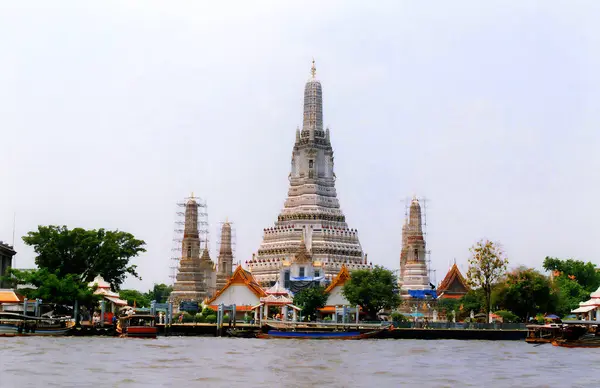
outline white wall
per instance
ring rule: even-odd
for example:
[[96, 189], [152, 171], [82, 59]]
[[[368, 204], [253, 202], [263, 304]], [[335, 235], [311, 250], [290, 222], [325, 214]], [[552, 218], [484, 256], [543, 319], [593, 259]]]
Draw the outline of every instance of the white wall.
[[328, 297], [326, 305], [330, 306], [343, 305], [349, 305], [349, 303], [342, 293], [342, 287], [340, 286], [336, 286], [330, 293]]
[[253, 306], [259, 304], [260, 300], [246, 285], [242, 284], [233, 284], [225, 290], [222, 294], [217, 297], [215, 301], [210, 304], [214, 305], [218, 305], [222, 303], [228, 305], [233, 304], [240, 305], [249, 305]]

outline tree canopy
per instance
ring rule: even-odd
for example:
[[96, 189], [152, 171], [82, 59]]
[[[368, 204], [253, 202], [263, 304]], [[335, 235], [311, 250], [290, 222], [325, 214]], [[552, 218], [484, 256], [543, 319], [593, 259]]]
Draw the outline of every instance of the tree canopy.
[[498, 284], [497, 289], [494, 294], [494, 305], [506, 310], [511, 311], [524, 321], [530, 317], [534, 317], [539, 313], [546, 314], [555, 312], [556, 308], [557, 298], [553, 291], [551, 282], [546, 276], [535, 270], [530, 268], [520, 267], [509, 273], [507, 273], [503, 281]]
[[344, 285], [342, 290], [343, 294], [351, 305], [359, 305], [363, 308], [370, 318], [375, 319], [379, 311], [383, 309], [391, 309], [397, 307], [400, 302], [396, 277], [393, 272], [380, 266], [376, 266], [371, 270], [357, 270], [352, 272], [350, 278]]
[[548, 271], [552, 271], [556, 278], [563, 276], [575, 281], [587, 291], [591, 293], [600, 287], [600, 273], [594, 264], [590, 262], [584, 263], [586, 262], [571, 259], [563, 260], [556, 258], [546, 257], [543, 264], [544, 269]]
[[87, 230], [80, 228], [69, 229], [65, 226], [54, 226], [39, 226], [37, 231], [30, 232], [22, 238], [26, 244], [33, 247], [37, 255], [35, 262], [40, 269], [45, 269], [59, 277], [70, 275], [78, 276], [82, 282], [90, 282], [99, 274], [117, 290], [128, 275], [139, 277], [136, 271], [136, 266], [129, 264], [130, 259], [145, 251], [144, 246], [146, 242], [136, 239], [132, 234], [121, 231], [108, 231], [104, 229], [92, 230]]
[[481, 240], [469, 249], [472, 255], [469, 259], [469, 267], [467, 273], [467, 281], [471, 287], [483, 289], [485, 300], [485, 313], [488, 314], [491, 307], [491, 296], [493, 286], [500, 278], [506, 272], [508, 261], [504, 256], [504, 252], [501, 249], [499, 244], [488, 240]]
[[173, 286], [168, 286], [164, 284], [154, 284], [153, 288], [148, 292], [147, 291], [146, 296], [149, 301], [155, 301], [158, 303], [166, 303], [173, 289]]
[[302, 290], [294, 295], [294, 304], [302, 309], [303, 315], [309, 318], [309, 320], [313, 320], [316, 316], [319, 308], [324, 307], [327, 301], [328, 296], [325, 293], [325, 288], [321, 286], [315, 287], [309, 287]]
[[9, 269], [6, 279], [15, 285], [31, 285], [34, 287], [20, 289], [19, 292], [29, 299], [35, 299], [40, 298], [46, 303], [50, 303], [70, 305], [76, 300], [84, 304], [88, 304], [100, 298], [93, 295], [94, 289], [89, 288], [87, 284], [81, 281], [77, 275], [69, 274], [65, 276], [60, 276], [42, 267], [42, 269], [30, 271], [26, 270]]
[[144, 294], [136, 290], [129, 289], [125, 290], [119, 290], [119, 296], [121, 299], [126, 300], [129, 306], [133, 306], [135, 302], [136, 307], [150, 307], [150, 303], [151, 301], [146, 294]]

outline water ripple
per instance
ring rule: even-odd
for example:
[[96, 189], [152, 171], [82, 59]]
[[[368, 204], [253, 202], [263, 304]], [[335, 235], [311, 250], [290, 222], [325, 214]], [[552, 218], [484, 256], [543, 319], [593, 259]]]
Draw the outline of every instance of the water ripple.
[[549, 346], [535, 348], [523, 342], [381, 340], [359, 341], [320, 341], [239, 339], [200, 337], [173, 337], [136, 341], [114, 338], [31, 338], [0, 338], [0, 387], [58, 386], [63, 387], [96, 387], [100, 380], [103, 386], [126, 387], [143, 387], [154, 386], [171, 387], [194, 386], [227, 387], [279, 386], [292, 387], [320, 386], [337, 387], [396, 387], [400, 386], [439, 387], [485, 387], [525, 386], [530, 387], [571, 386], [597, 386], [596, 366], [600, 361], [600, 352], [596, 349], [566, 349]]

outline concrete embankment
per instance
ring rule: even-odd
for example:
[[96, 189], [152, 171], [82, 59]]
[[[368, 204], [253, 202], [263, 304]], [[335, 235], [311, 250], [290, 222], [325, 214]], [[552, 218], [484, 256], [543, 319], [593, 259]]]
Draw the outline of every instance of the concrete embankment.
[[[376, 337], [382, 339], [393, 339], [454, 340], [524, 340], [527, 334], [526, 330], [475, 329], [401, 328], [396, 328], [391, 330], [384, 330]], [[216, 324], [197, 323], [189, 323], [187, 324], [174, 324], [167, 328], [161, 324], [157, 325], [159, 335], [182, 336], [217, 336], [217, 328]], [[100, 335], [107, 336], [115, 335], [114, 331], [112, 327], [100, 328], [90, 328], [79, 328], [74, 330], [70, 335], [91, 336], [96, 336]], [[242, 330], [259, 332], [262, 329], [257, 325], [238, 323], [235, 328]], [[318, 330], [323, 331], [333, 330], [333, 328], [313, 328], [312, 331]], [[227, 332], [228, 326], [223, 326], [222, 335], [227, 336]], [[360, 330], [365, 332], [373, 330], [373, 328], [364, 328]], [[265, 326], [264, 331], [269, 330]]]
[[[473, 329], [434, 329], [412, 328], [397, 328], [395, 329], [382, 331], [377, 338], [388, 339], [412, 339], [435, 340], [447, 339], [462, 340], [524, 340], [527, 332], [523, 330]], [[215, 324], [173, 324], [168, 331], [168, 335], [193, 336], [212, 336], [216, 335], [217, 329]], [[260, 331], [259, 327], [255, 325], [245, 324], [236, 324], [236, 329]], [[159, 333], [164, 334], [164, 327], [159, 326]], [[223, 327], [223, 335], [227, 336], [226, 332], [227, 326]], [[371, 329], [361, 331], [370, 331]]]
[[399, 329], [386, 330], [381, 333], [380, 338], [401, 339], [412, 339], [435, 340], [449, 339], [460, 340], [525, 340], [527, 332], [523, 330], [498, 330], [490, 329], [486, 330], [478, 329], [441, 329], [397, 328]]

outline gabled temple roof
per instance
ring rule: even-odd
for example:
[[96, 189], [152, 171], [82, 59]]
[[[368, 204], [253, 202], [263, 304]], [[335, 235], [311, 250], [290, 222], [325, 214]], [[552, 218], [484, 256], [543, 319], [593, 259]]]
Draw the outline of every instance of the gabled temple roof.
[[335, 287], [339, 286], [343, 286], [343, 285], [346, 281], [350, 279], [350, 274], [346, 266], [343, 264], [339, 272], [333, 280], [331, 284], [326, 288], [325, 293], [328, 293], [332, 291]]
[[457, 266], [455, 262], [452, 267], [448, 272], [443, 280], [440, 284], [437, 289], [438, 295], [447, 290], [451, 287], [453, 283], [458, 282], [460, 286], [465, 290], [465, 293], [470, 290], [470, 287], [468, 286], [466, 281]]
[[206, 302], [207, 305], [210, 305], [232, 285], [239, 284], [245, 284], [258, 298], [264, 297], [268, 294], [259, 286], [250, 272], [245, 270], [239, 264], [238, 266], [230, 278], [222, 289], [218, 291], [215, 295]]
[[97, 285], [97, 288], [100, 289], [110, 289], [110, 284], [104, 280], [102, 276], [100, 275], [98, 275], [94, 278], [95, 279], [88, 284], [89, 287], [94, 287], [92, 286]]
[[23, 296], [10, 289], [0, 289], [0, 304], [5, 303], [18, 303], [23, 302], [24, 298]]

